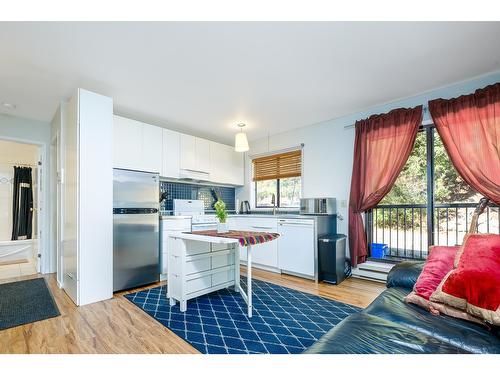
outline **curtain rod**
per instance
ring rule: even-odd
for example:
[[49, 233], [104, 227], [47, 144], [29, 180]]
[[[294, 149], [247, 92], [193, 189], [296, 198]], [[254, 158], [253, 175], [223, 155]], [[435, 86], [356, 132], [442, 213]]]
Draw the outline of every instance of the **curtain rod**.
[[[433, 124], [433, 123], [432, 119], [427, 119], [429, 120], [424, 120], [422, 121], [422, 125], [426, 126], [427, 125]], [[423, 119], [428, 111], [428, 106], [423, 106], [422, 115], [422, 117]], [[355, 124], [351, 124], [351, 125], [344, 126], [344, 129], [348, 129], [355, 128]]]

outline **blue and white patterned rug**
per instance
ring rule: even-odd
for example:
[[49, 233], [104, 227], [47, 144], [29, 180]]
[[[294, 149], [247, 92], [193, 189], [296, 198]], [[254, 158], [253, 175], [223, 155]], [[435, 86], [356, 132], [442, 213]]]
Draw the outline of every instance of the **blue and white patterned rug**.
[[[188, 301], [186, 313], [180, 312], [178, 303], [171, 308], [166, 295], [166, 285], [125, 295], [126, 298], [203, 353], [216, 354], [256, 354], [260, 353], [281, 354], [293, 354], [302, 352], [338, 323], [351, 314], [361, 310], [357, 307], [258, 280], [253, 280], [253, 296], [254, 310], [252, 319], [246, 316], [246, 304], [240, 295], [231, 289], [225, 289], [203, 296]], [[242, 278], [242, 286], [246, 288], [246, 278]]]

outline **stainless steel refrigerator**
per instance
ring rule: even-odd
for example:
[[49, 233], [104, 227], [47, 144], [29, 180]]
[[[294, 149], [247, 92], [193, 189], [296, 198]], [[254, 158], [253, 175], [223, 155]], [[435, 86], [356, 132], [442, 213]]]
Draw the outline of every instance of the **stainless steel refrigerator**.
[[118, 291], [132, 288], [159, 281], [159, 174], [118, 169], [114, 169], [113, 208], [113, 238], [114, 242], [113, 265], [113, 290]]

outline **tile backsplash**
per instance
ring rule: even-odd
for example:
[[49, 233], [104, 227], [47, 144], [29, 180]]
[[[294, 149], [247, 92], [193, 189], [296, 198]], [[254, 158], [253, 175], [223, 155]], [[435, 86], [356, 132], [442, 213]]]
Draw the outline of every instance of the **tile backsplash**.
[[212, 186], [182, 183], [167, 181], [160, 181], [160, 189], [162, 193], [165, 192], [168, 194], [168, 198], [161, 203], [161, 211], [169, 211], [173, 210], [173, 199], [198, 199], [204, 201], [206, 211], [213, 210], [213, 206], [217, 199], [216, 196], [219, 195], [226, 204], [227, 210], [235, 210], [235, 188], [231, 187]]

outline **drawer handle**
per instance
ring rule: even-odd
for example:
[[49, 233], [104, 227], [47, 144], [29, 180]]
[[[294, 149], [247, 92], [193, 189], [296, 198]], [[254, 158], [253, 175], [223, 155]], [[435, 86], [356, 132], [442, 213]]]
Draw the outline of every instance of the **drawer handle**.
[[259, 229], [265, 229], [270, 230], [274, 229], [272, 227], [258, 226], [252, 226], [252, 228]]

